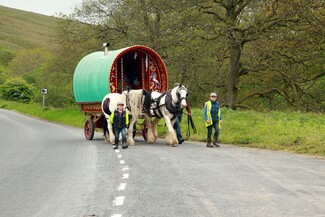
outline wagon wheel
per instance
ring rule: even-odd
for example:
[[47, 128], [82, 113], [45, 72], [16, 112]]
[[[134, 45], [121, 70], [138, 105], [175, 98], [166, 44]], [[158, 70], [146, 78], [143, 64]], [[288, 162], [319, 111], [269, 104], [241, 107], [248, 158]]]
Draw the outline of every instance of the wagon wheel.
[[84, 127], [84, 134], [86, 139], [88, 140], [92, 140], [94, 135], [94, 123], [92, 119], [90, 118], [86, 120]]

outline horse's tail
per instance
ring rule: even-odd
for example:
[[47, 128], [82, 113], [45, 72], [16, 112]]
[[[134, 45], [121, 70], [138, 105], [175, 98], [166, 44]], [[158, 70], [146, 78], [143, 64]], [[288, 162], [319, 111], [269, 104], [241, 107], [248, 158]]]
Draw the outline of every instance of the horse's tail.
[[152, 101], [151, 92], [147, 92], [146, 90], [143, 90], [143, 95], [145, 96], [143, 104], [145, 111], [145, 112], [150, 118], [150, 113], [151, 105]]
[[105, 101], [103, 103], [103, 110], [107, 115], [111, 115], [111, 111], [109, 109], [110, 98], [109, 98], [105, 99]]

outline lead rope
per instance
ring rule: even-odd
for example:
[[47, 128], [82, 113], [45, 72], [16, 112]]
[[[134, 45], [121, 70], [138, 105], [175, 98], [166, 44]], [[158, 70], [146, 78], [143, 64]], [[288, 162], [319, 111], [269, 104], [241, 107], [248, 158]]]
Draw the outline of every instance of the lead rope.
[[188, 114], [187, 117], [188, 127], [187, 132], [186, 134], [188, 139], [190, 136], [190, 125], [195, 135], [197, 132], [197, 130], [195, 126], [194, 122], [191, 115]]

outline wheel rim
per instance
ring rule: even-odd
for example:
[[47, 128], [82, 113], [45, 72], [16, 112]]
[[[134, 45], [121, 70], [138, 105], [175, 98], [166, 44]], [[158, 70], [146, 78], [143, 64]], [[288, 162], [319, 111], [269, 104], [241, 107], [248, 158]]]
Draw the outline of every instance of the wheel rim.
[[84, 129], [84, 133], [87, 139], [91, 139], [90, 138], [92, 134], [92, 128], [91, 124], [89, 120], [88, 119], [85, 123]]

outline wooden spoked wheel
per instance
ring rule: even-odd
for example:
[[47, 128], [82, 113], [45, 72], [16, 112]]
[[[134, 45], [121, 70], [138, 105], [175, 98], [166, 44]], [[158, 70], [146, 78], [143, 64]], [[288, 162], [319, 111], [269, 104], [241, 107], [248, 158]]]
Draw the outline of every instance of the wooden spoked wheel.
[[94, 123], [92, 119], [90, 118], [88, 119], [87, 119], [84, 125], [84, 134], [86, 139], [88, 140], [92, 140], [94, 135]]

